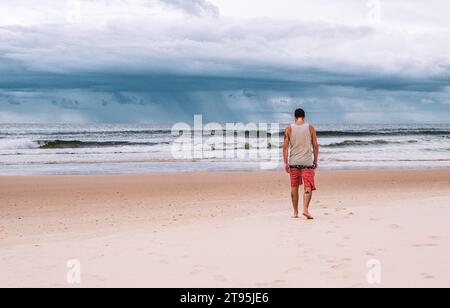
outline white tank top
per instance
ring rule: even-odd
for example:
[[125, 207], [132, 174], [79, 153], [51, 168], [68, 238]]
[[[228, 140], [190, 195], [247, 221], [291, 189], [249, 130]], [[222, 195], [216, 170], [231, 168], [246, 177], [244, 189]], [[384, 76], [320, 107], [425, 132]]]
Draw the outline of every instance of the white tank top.
[[314, 161], [314, 155], [312, 143], [312, 138], [309, 124], [306, 123], [302, 125], [293, 124], [291, 125], [292, 131], [290, 139], [290, 157], [289, 164], [292, 166], [312, 166]]

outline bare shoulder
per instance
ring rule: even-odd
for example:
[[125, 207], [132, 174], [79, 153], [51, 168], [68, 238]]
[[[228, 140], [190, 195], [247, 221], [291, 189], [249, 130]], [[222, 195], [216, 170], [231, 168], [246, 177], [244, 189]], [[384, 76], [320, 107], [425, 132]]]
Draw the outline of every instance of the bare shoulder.
[[313, 125], [309, 125], [309, 127], [311, 135], [314, 139], [317, 138], [317, 135], [315, 127]]
[[292, 129], [290, 125], [289, 128], [288, 126], [285, 130], [284, 138], [285, 142], [285, 144], [290, 141], [292, 133]]
[[290, 136], [292, 132], [292, 127], [289, 125], [285, 130], [285, 132], [286, 136]]

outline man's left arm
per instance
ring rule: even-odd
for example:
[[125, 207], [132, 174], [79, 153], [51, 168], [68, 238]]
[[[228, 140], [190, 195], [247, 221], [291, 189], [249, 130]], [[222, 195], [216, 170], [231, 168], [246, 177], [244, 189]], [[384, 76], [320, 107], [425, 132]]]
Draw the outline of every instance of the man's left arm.
[[310, 130], [312, 138], [312, 144], [314, 151], [314, 162], [313, 164], [316, 169], [318, 167], [319, 151], [319, 145], [316, 131], [314, 127], [312, 126], [310, 126]]

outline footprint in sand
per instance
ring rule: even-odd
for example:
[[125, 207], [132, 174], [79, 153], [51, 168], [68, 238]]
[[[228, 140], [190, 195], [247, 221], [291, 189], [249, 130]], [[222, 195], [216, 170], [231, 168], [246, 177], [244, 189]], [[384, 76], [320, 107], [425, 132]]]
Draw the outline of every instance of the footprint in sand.
[[190, 275], [198, 275], [202, 273], [204, 271], [200, 268], [196, 268], [190, 272]]
[[326, 262], [330, 264], [332, 269], [339, 269], [346, 266], [344, 265], [348, 264], [347, 263], [352, 261], [352, 259], [350, 258], [342, 258], [344, 259], [336, 260], [326, 260], [328, 261]]
[[412, 247], [419, 248], [435, 247], [436, 247], [440, 246], [437, 244], [433, 244], [428, 243], [424, 244], [416, 244], [412, 245]]
[[334, 275], [335, 273], [332, 271], [323, 271], [318, 274], [322, 277], [330, 277]]
[[303, 269], [300, 267], [296, 267], [294, 268], [290, 268], [284, 271], [285, 274], [289, 274], [295, 272], [301, 271]]
[[432, 280], [430, 279], [435, 279], [435, 277], [428, 273], [423, 273], [420, 275], [424, 278], [422, 279]]
[[282, 280], [276, 280], [270, 283], [256, 283], [256, 286], [259, 288], [277, 288], [284, 287], [286, 285], [286, 281]]
[[228, 281], [227, 278], [221, 275], [214, 275], [213, 277], [215, 281], [223, 282], [227, 282]]
[[369, 256], [376, 256], [376, 253], [372, 251], [366, 251], [366, 255]]
[[396, 224], [392, 224], [391, 223], [390, 228], [396, 230], [400, 229], [400, 226]]
[[[433, 240], [438, 240], [442, 238], [439, 236], [432, 235], [428, 237]], [[1, 232], [1, 227], [0, 230]]]
[[345, 264], [341, 263], [340, 264], [336, 264], [330, 267], [332, 268], [330, 269], [337, 270], [341, 269], [345, 267]]
[[270, 287], [270, 284], [266, 283], [257, 283], [255, 284], [256, 288], [266, 288]]

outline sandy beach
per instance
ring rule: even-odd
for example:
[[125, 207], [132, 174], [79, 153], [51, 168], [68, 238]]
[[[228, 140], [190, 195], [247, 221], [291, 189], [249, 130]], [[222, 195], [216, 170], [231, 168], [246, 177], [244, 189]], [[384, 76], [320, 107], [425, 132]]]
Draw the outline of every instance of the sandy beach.
[[[316, 217], [316, 221], [290, 220], [289, 177], [281, 173], [228, 173], [87, 177], [0, 177], [0, 287], [263, 287], [450, 287], [450, 228], [447, 221], [450, 216], [450, 170], [428, 170], [424, 171], [384, 171], [320, 172], [317, 179], [319, 190], [314, 197], [312, 212]], [[67, 260], [80, 260], [82, 282], [78, 285], [67, 284]], [[367, 279], [368, 262], [376, 260], [380, 264], [381, 284], [370, 284]]]

